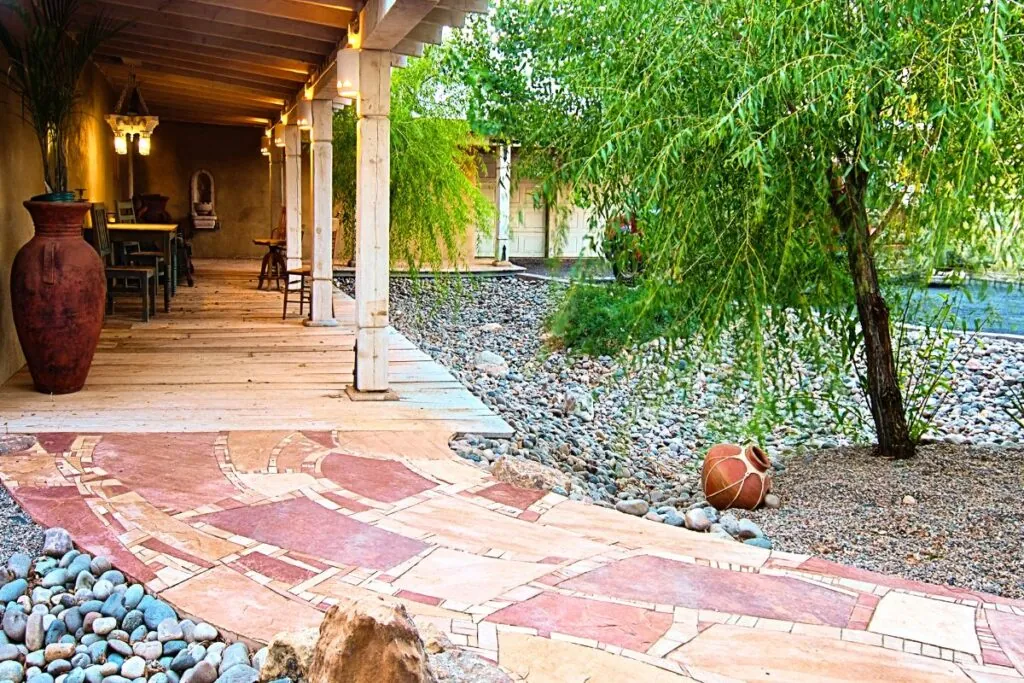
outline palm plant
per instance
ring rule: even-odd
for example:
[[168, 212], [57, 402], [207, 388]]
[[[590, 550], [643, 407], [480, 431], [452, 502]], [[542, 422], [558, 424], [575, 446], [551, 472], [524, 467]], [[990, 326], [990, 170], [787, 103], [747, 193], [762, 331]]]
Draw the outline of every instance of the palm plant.
[[[0, 41], [10, 60], [7, 76], [10, 86], [21, 97], [24, 117], [34, 128], [42, 156], [46, 188], [51, 195], [48, 199], [70, 199], [68, 188], [68, 153], [78, 98], [78, 82], [91, 57], [100, 44], [125, 28], [100, 12], [84, 23], [74, 21], [80, 6], [80, 0], [28, 0], [28, 4], [20, 0], [0, 0], [0, 7], [10, 10], [20, 23], [18, 28], [0, 21]], [[72, 34], [73, 24], [78, 28]]]

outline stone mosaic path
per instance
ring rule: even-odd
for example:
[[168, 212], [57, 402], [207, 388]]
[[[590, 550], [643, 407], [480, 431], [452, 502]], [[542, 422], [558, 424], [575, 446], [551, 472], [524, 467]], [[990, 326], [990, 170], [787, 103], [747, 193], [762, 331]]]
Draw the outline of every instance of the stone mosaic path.
[[384, 434], [285, 431], [182, 434], [41, 434], [31, 450], [0, 457], [0, 480], [38, 522], [66, 527], [85, 550], [110, 555], [118, 566], [188, 615], [208, 621], [231, 635], [263, 643], [279, 631], [316, 625], [327, 608], [341, 598], [376, 593], [404, 603], [419, 624], [439, 627], [455, 642], [499, 663], [523, 681], [915, 681], [968, 681], [998, 683], [1024, 680], [1024, 603], [852, 569], [823, 560], [727, 542], [498, 482], [436, 447], [447, 435], [424, 432], [396, 440]]

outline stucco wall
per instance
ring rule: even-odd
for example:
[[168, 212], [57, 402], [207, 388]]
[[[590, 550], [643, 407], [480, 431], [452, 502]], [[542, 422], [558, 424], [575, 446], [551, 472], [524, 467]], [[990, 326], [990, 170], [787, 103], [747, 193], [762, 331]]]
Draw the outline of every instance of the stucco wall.
[[[152, 151], [149, 157], [135, 157], [135, 190], [136, 194], [157, 193], [170, 197], [167, 209], [175, 219], [183, 219], [190, 214], [189, 186], [192, 174], [199, 169], [205, 169], [213, 175], [215, 186], [215, 207], [221, 226], [218, 231], [200, 231], [193, 239], [194, 256], [198, 258], [228, 258], [261, 257], [266, 249], [252, 245], [252, 239], [268, 237], [271, 230], [268, 159], [260, 153], [260, 145], [263, 132], [261, 128], [221, 126], [163, 121], [153, 134]], [[127, 158], [118, 158], [123, 169]]]
[[[23, 119], [20, 99], [10, 90], [5, 78], [0, 78], [0, 381], [4, 381], [25, 364], [12, 318], [9, 284], [11, 263], [20, 247], [31, 238], [33, 231], [31, 220], [22, 205], [23, 201], [45, 191], [39, 147], [31, 127]], [[113, 201], [116, 180], [112, 134], [103, 118], [113, 105], [114, 94], [97, 69], [90, 68], [83, 78], [79, 133], [71, 149], [70, 168], [71, 188], [87, 188], [86, 197], [93, 201]], [[7, 65], [6, 57], [0, 54], [0, 72], [6, 73]]]

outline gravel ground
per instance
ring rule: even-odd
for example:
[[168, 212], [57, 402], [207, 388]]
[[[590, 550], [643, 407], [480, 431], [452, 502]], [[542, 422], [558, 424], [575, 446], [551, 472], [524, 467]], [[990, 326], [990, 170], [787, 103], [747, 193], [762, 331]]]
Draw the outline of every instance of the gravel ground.
[[871, 456], [868, 448], [838, 448], [793, 455], [786, 460], [788, 467], [776, 475], [774, 490], [783, 498], [780, 510], [761, 509], [752, 515], [779, 548], [794, 552], [818, 554], [833, 561], [926, 582], [966, 587], [1014, 598], [1024, 598], [1024, 552], [1021, 548], [1020, 521], [1024, 516], [1024, 502], [1021, 495], [1024, 474], [1024, 450], [935, 444], [921, 447], [917, 458], [900, 462]]
[[[13, 554], [19, 552], [37, 556], [43, 546], [43, 528], [33, 522], [30, 518], [11, 497], [5, 487], [0, 483], [0, 564], [4, 563]], [[6, 453], [19, 451], [31, 445], [36, 439], [20, 435], [0, 435], [0, 458]]]

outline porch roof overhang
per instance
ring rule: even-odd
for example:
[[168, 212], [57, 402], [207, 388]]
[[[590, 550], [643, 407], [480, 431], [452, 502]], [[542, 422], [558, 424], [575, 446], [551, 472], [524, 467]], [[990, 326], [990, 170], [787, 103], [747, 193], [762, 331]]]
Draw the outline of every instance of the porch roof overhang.
[[267, 127], [277, 123], [310, 88], [321, 97], [328, 77], [332, 83], [336, 51], [352, 46], [393, 52], [395, 64], [400, 66], [406, 56], [422, 56], [425, 43], [440, 43], [444, 26], [462, 27], [469, 13], [487, 12], [487, 0], [92, 0], [83, 6], [84, 17], [100, 12], [129, 26], [99, 49], [95, 62], [116, 89], [122, 88], [134, 68], [152, 114], [164, 120]]

